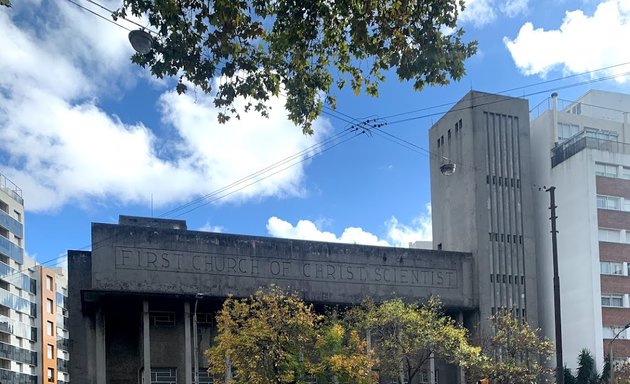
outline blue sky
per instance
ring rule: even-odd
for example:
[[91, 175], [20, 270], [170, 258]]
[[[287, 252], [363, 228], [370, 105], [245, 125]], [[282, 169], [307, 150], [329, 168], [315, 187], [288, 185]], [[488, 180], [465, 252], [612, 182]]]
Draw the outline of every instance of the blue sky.
[[[282, 99], [275, 100], [269, 120], [253, 114], [220, 126], [210, 100], [198, 92], [178, 97], [172, 81], [152, 79], [146, 71], [131, 64], [127, 30], [101, 19], [66, 0], [16, 0], [10, 9], [0, 9], [0, 170], [23, 189], [26, 211], [26, 251], [37, 260], [53, 266], [68, 249], [90, 248], [90, 222], [116, 223], [119, 214], [186, 219], [189, 229], [400, 246], [431, 238], [428, 129], [449, 107], [426, 108], [455, 102], [471, 89], [493, 92], [519, 88], [506, 94], [528, 98], [532, 108], [557, 89], [562, 99], [573, 99], [591, 88], [630, 92], [625, 73], [630, 71], [627, 43], [630, 39], [630, 1], [470, 0], [459, 22], [467, 30], [466, 38], [479, 40], [479, 53], [466, 62], [467, 74], [460, 82], [415, 92], [410, 83], [401, 83], [391, 74], [381, 87], [379, 99], [339, 92], [337, 112], [327, 111], [315, 124], [316, 135], [307, 138], [285, 118]], [[386, 134], [339, 136], [352, 119], [383, 121]], [[238, 185], [231, 184], [293, 155], [293, 159]], [[107, 12], [84, 0], [72, 0], [106, 17]], [[118, 7], [119, 1], [97, 1], [109, 9]], [[196, 200], [210, 196], [198, 203], [170, 212]], [[614, 79], [578, 85], [607, 76]], [[123, 20], [119, 23], [128, 29], [135, 26]], [[543, 82], [569, 76], [565, 80]]]

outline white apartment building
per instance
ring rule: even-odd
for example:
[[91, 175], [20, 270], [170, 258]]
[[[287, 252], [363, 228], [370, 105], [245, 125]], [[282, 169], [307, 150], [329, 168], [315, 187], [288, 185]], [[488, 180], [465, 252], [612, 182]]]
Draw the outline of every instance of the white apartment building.
[[68, 381], [67, 368], [68, 352], [67, 314], [64, 308], [67, 282], [66, 274], [59, 268], [47, 268], [37, 264], [24, 254], [24, 204], [21, 189], [0, 173], [0, 384], [11, 384], [62, 383]]
[[630, 330], [623, 327], [630, 322], [630, 115], [630, 95], [593, 90], [574, 101], [563, 101], [555, 93], [548, 101], [532, 110], [531, 133], [531, 150], [536, 236], [539, 318], [539, 324], [549, 338], [554, 339], [554, 320], [552, 250], [549, 220], [549, 196], [544, 187], [556, 186], [558, 249], [564, 362], [569, 368], [576, 369], [578, 353], [584, 348], [590, 350], [601, 373], [611, 340], [618, 331], [622, 331], [613, 346], [615, 360], [630, 358]]

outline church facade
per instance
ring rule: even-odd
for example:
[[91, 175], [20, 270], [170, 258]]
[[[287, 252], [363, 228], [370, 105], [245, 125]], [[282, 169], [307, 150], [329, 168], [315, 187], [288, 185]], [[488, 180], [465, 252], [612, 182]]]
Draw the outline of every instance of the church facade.
[[[118, 224], [92, 223], [92, 251], [68, 251], [69, 280], [70, 376], [74, 383], [106, 384], [133, 383], [213, 383], [213, 378], [208, 376], [203, 351], [209, 347], [215, 334], [214, 316], [227, 296], [247, 297], [259, 289], [273, 285], [298, 293], [307, 301], [320, 307], [357, 304], [369, 297], [377, 301], [395, 298], [416, 301], [439, 295], [448, 314], [470, 327], [471, 319], [478, 319], [478, 303], [473, 273], [473, 259], [470, 253], [330, 243], [193, 231], [187, 230], [185, 221], [121, 216]], [[433, 382], [439, 369], [440, 382], [458, 383], [462, 378], [459, 370], [436, 363], [430, 376]]]

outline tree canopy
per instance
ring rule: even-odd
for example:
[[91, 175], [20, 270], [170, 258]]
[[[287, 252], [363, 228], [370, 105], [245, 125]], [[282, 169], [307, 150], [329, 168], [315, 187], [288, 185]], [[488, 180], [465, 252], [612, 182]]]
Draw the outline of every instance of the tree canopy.
[[348, 81], [355, 94], [363, 92], [374, 96], [378, 95], [378, 87], [388, 71], [394, 70], [400, 81], [412, 81], [414, 89], [419, 90], [428, 85], [444, 85], [465, 75], [464, 61], [476, 52], [477, 42], [463, 42], [464, 31], [456, 26], [458, 15], [464, 4], [463, 0], [316, 0], [306, 1], [284, 0], [124, 0], [121, 8], [114, 13], [114, 18], [132, 15], [147, 17], [154, 35], [153, 49], [147, 55], [135, 54], [131, 60], [144, 67], [149, 67], [153, 75], [159, 78], [174, 76], [178, 78], [177, 91], [182, 93], [192, 86], [212, 95], [215, 106], [220, 109], [219, 121], [224, 122], [242, 112], [235, 101], [241, 97], [245, 99], [244, 112], [252, 108], [267, 116], [269, 98], [283, 94], [286, 98], [286, 109], [290, 120], [301, 127], [304, 133], [312, 134], [312, 123], [320, 114], [324, 103], [335, 109], [334, 88], [342, 89]]
[[484, 354], [487, 360], [483, 364], [473, 367], [473, 374], [480, 377], [486, 377], [494, 384], [529, 384], [537, 382], [543, 376], [551, 376], [554, 370], [548, 367], [546, 363], [553, 353], [553, 343], [540, 335], [540, 330], [531, 328], [525, 321], [514, 316], [510, 311], [502, 310], [490, 318], [495, 333], [483, 342]]
[[213, 374], [224, 376], [227, 370], [226, 361], [228, 357], [234, 372], [233, 382], [237, 384], [292, 384], [305, 383], [314, 377], [322, 379], [326, 382], [333, 382], [332, 377], [359, 384], [373, 383], [372, 360], [367, 350], [365, 341], [354, 331], [346, 329], [340, 322], [332, 320], [324, 321], [324, 317], [315, 313], [310, 305], [305, 304], [296, 294], [288, 294], [277, 288], [272, 288], [266, 291], [260, 290], [253, 296], [243, 299], [226, 299], [217, 319], [218, 333], [212, 347], [206, 351], [210, 369]]
[[479, 363], [481, 359], [481, 349], [469, 345], [467, 330], [442, 313], [440, 302], [432, 297], [425, 305], [408, 304], [399, 299], [390, 300], [379, 304], [368, 302], [361, 306], [353, 309], [351, 316], [357, 319], [356, 324], [370, 332], [374, 353], [380, 373], [390, 378], [397, 378], [399, 383], [412, 382], [425, 366], [432, 356], [463, 367], [467, 367]]

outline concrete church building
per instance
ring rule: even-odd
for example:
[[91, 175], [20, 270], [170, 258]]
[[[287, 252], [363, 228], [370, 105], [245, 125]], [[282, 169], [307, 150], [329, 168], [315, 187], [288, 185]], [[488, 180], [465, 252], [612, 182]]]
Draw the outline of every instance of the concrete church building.
[[[121, 216], [118, 224], [92, 224], [92, 251], [68, 251], [70, 332], [72, 336], [70, 370], [73, 383], [115, 384], [122, 383], [193, 383], [193, 367], [198, 366], [199, 383], [212, 383], [202, 352], [209, 347], [215, 333], [213, 326], [214, 315], [229, 294], [242, 298], [272, 284], [301, 293], [306, 300], [319, 306], [356, 304], [368, 297], [378, 300], [400, 297], [410, 300], [422, 300], [433, 294], [440, 297], [448, 314], [471, 327], [470, 319], [477, 319], [478, 305], [472, 255], [468, 253], [356, 245], [189, 231], [184, 221]], [[444, 383], [459, 383], [462, 379], [461, 370], [435, 361], [421, 382]]]

